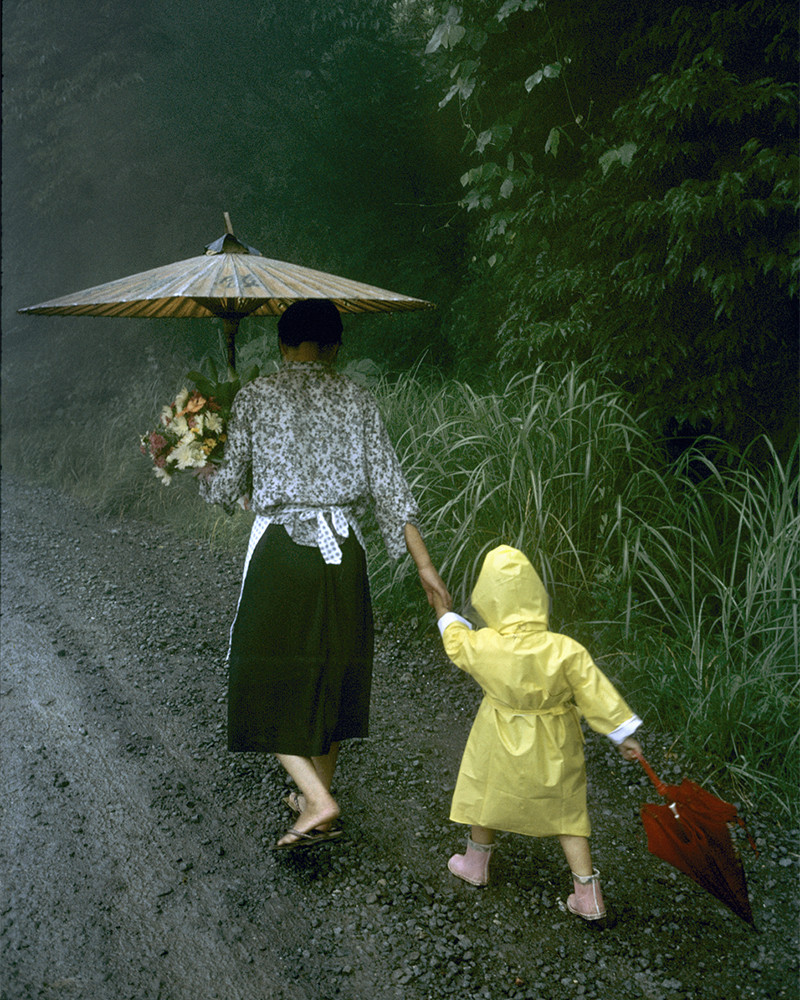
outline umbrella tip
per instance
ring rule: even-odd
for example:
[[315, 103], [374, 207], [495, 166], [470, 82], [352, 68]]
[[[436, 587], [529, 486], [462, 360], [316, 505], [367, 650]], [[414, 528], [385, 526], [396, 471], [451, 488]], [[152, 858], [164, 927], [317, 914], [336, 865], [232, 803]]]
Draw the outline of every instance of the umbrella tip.
[[227, 233], [231, 235], [234, 235], [232, 224], [229, 212], [225, 211], [223, 214]]

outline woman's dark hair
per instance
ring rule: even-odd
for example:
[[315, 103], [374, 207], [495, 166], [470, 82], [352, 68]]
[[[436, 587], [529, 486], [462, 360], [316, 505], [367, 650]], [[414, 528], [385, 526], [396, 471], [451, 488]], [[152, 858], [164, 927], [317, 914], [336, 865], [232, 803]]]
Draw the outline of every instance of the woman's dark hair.
[[343, 324], [339, 313], [333, 302], [327, 299], [308, 299], [295, 302], [285, 310], [278, 321], [278, 332], [280, 341], [288, 347], [296, 347], [305, 341], [313, 342], [321, 347], [341, 343]]

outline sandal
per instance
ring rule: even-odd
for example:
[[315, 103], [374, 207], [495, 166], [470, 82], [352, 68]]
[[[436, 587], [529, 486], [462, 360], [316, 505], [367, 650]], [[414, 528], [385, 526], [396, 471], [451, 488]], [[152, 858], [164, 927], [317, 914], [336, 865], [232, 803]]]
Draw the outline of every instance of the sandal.
[[299, 815], [302, 811], [299, 802], [299, 792], [293, 791], [282, 799], [283, 803], [293, 812]]
[[286, 835], [290, 835], [296, 838], [288, 843], [277, 843], [273, 845], [272, 850], [288, 850], [306, 848], [318, 845], [335, 839], [341, 836], [343, 830], [339, 829], [333, 829], [325, 831], [317, 829], [312, 830], [308, 832], [302, 832], [292, 828], [288, 830]]

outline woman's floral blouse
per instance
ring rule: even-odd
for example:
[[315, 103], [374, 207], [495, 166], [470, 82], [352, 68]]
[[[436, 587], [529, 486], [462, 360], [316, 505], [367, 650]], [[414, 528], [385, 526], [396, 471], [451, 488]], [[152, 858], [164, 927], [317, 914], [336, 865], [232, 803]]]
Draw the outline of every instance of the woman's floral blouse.
[[295, 542], [306, 545], [318, 545], [315, 520], [297, 514], [300, 508], [340, 508], [360, 539], [359, 522], [373, 500], [377, 521], [390, 555], [396, 559], [405, 552], [404, 524], [417, 522], [418, 508], [405, 479], [372, 395], [322, 362], [286, 362], [277, 373], [255, 379], [243, 387], [236, 396], [228, 428], [224, 462], [210, 481], [201, 485], [201, 494], [208, 502], [230, 505], [243, 495], [249, 495], [251, 509], [272, 522], [284, 524]]

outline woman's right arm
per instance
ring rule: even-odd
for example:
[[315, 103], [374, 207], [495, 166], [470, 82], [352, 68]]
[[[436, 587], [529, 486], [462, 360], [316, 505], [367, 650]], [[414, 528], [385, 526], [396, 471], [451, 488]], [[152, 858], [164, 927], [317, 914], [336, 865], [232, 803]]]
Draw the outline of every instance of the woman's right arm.
[[227, 436], [222, 464], [211, 474], [200, 475], [199, 491], [202, 498], [208, 502], [220, 504], [227, 508], [232, 507], [240, 497], [247, 495], [250, 491], [251, 468], [250, 425], [238, 394], [226, 429]]

